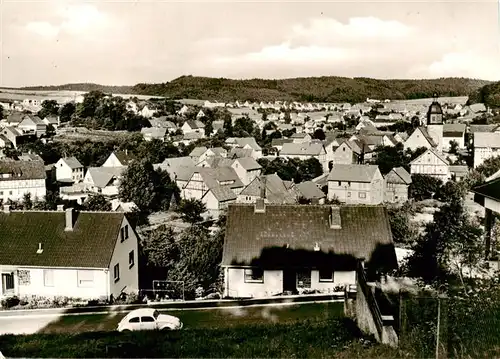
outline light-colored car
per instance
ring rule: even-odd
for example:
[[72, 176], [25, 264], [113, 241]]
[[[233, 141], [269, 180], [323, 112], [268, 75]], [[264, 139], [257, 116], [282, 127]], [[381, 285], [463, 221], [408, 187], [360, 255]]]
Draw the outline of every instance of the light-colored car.
[[179, 318], [170, 315], [160, 314], [158, 310], [145, 308], [147, 309], [140, 309], [134, 310], [129, 313], [119, 322], [117, 330], [120, 332], [127, 331], [150, 330], [178, 330], [182, 329], [183, 325]]

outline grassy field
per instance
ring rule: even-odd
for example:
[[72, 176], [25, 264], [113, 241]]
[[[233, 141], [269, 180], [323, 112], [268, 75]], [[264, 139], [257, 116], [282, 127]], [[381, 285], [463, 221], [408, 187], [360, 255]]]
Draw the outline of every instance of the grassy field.
[[57, 357], [92, 358], [129, 357], [210, 358], [343, 358], [385, 358], [408, 357], [394, 349], [365, 340], [351, 319], [339, 317], [320, 321], [310, 320], [274, 324], [270, 323], [228, 328], [187, 329], [176, 332], [136, 332], [123, 334], [115, 332], [92, 332], [77, 334], [40, 334], [24, 336], [0, 336], [0, 347], [5, 356], [20, 357]]
[[[335, 302], [328, 303], [310, 304], [276, 306], [237, 308], [209, 310], [160, 311], [164, 313], [176, 316], [184, 323], [184, 329], [216, 329], [241, 327], [251, 325], [265, 325], [279, 323], [294, 323], [306, 320], [314, 322], [320, 322], [334, 318], [343, 318], [343, 303]], [[41, 332], [46, 334], [55, 333], [77, 333], [93, 331], [114, 331], [120, 321], [127, 313], [114, 313], [99, 315], [80, 315], [63, 317], [47, 325]]]

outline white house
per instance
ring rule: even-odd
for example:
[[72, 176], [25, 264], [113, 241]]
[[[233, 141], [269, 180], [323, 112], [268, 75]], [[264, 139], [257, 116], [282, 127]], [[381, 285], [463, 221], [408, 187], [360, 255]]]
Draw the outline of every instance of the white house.
[[221, 167], [217, 168], [201, 167], [196, 167], [191, 177], [187, 182], [181, 192], [182, 197], [187, 199], [192, 198], [200, 200], [205, 204], [208, 212], [214, 217], [218, 217], [222, 211], [224, 211], [229, 203], [234, 202], [244, 186], [237, 174], [232, 167]]
[[126, 167], [133, 161], [137, 158], [126, 150], [124, 151], [115, 151], [111, 153], [102, 166], [103, 167]]
[[[251, 152], [250, 156], [257, 160], [262, 157], [262, 148], [258, 145], [254, 137], [248, 137], [236, 138], [226, 138], [226, 144], [234, 149], [235, 148], [247, 150], [250, 150]], [[247, 156], [242, 156], [245, 157]]]
[[322, 142], [318, 141], [310, 141], [312, 142], [294, 143], [284, 143], [281, 150], [279, 154], [280, 157], [289, 158], [297, 158], [301, 160], [307, 160], [305, 159], [315, 158], [319, 161], [323, 168], [324, 172], [328, 171], [328, 164], [326, 156], [326, 150]]
[[384, 201], [389, 203], [404, 202], [408, 200], [408, 196], [409, 186], [412, 182], [411, 175], [402, 167], [396, 167], [391, 170], [385, 177], [385, 192]]
[[351, 204], [379, 204], [383, 202], [384, 196], [384, 179], [377, 165], [351, 164], [334, 164], [328, 176], [328, 199], [332, 200], [335, 198], [344, 203]]
[[465, 140], [466, 124], [443, 124], [443, 151], [449, 151], [452, 141], [456, 141], [458, 145], [458, 149], [465, 149]]
[[17, 296], [37, 296], [46, 297], [63, 296], [72, 298], [97, 299], [117, 298], [122, 292], [135, 292], [139, 291], [138, 272], [138, 242], [136, 233], [123, 212], [77, 212], [70, 208], [57, 211], [12, 211], [6, 205], [0, 215], [0, 284], [1, 290], [0, 297]]
[[202, 135], [203, 138], [205, 135], [205, 126], [201, 121], [197, 120], [188, 120], [182, 125], [181, 129], [184, 135], [185, 135], [189, 133], [198, 133]]
[[419, 174], [428, 175], [432, 177], [440, 179], [444, 182], [451, 178], [451, 174], [449, 170], [449, 164], [445, 157], [434, 149], [428, 149], [428, 150], [415, 159], [410, 163], [411, 174]]
[[18, 128], [24, 132], [32, 132], [36, 134], [38, 138], [39, 137], [45, 134], [46, 132], [47, 125], [37, 116], [29, 115], [25, 115], [27, 116], [24, 116], [22, 121], [19, 123]]
[[425, 127], [417, 127], [407, 139], [404, 143], [404, 150], [410, 149], [410, 150], [414, 151], [418, 148], [423, 147], [430, 149], [431, 148], [437, 148], [437, 145], [432, 138]]
[[254, 158], [250, 157], [245, 157], [241, 158], [237, 158], [233, 160], [231, 166], [234, 170], [244, 185], [246, 186], [256, 178], [261, 175], [262, 167]]
[[55, 164], [56, 170], [56, 177], [57, 181], [62, 182], [70, 182], [74, 183], [83, 180], [84, 176], [84, 166], [74, 157], [65, 157], [67, 158], [62, 158]]
[[386, 268], [397, 268], [397, 261], [387, 211], [383, 206], [371, 206], [281, 205], [265, 204], [262, 199], [253, 204], [229, 204], [222, 262], [224, 273], [224, 296], [237, 298], [258, 297], [268, 297], [280, 294], [299, 294], [309, 290], [319, 291], [324, 293], [343, 292], [346, 286], [356, 284], [355, 270], [358, 262], [370, 262], [371, 269], [375, 272], [382, 266]]
[[495, 157], [500, 155], [500, 133], [494, 132], [476, 132], [473, 139], [474, 151], [474, 168], [475, 168], [482, 164], [487, 158]]
[[25, 194], [29, 193], [32, 200], [38, 199], [42, 200], [46, 194], [46, 176], [45, 167], [43, 161], [24, 161], [2, 160], [0, 162], [0, 198], [5, 204], [7, 200], [18, 201], [22, 201]]
[[120, 180], [122, 176], [124, 169], [123, 167], [89, 167], [87, 171], [83, 180], [83, 183], [86, 191], [102, 194], [108, 196], [117, 196], [119, 188]]

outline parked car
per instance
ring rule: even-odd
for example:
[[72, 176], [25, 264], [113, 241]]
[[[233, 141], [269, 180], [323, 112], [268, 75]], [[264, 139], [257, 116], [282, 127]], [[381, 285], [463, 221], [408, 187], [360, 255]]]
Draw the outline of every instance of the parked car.
[[179, 318], [170, 315], [160, 314], [158, 310], [145, 308], [147, 309], [140, 309], [134, 310], [127, 314], [119, 323], [117, 329], [120, 332], [127, 331], [150, 330], [178, 330], [182, 329], [183, 325]]

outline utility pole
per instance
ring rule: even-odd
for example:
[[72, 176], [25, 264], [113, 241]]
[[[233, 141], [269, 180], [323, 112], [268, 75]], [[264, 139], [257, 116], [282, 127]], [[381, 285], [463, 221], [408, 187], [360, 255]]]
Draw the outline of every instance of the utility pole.
[[437, 300], [438, 302], [437, 315], [437, 319], [436, 338], [436, 342], [435, 355], [436, 359], [439, 359], [440, 345], [440, 334], [441, 318], [440, 320], [441, 314], [441, 302], [439, 296], [438, 296]]

